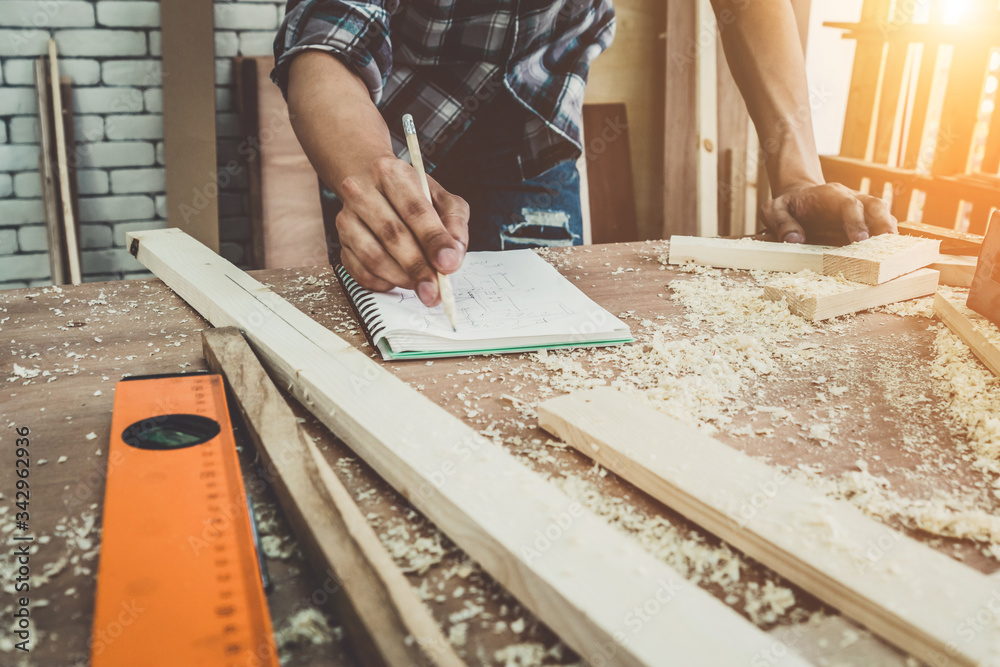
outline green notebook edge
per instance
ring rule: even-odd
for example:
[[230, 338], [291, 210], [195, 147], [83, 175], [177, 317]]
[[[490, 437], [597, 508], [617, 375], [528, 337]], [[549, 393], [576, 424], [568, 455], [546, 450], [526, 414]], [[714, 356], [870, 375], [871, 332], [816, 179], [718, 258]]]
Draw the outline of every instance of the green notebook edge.
[[534, 345], [505, 348], [487, 348], [464, 351], [436, 351], [428, 352], [422, 351], [394, 352], [385, 337], [379, 339], [376, 348], [384, 360], [392, 361], [397, 360], [434, 359], [440, 358], [480, 356], [498, 354], [513, 354], [558, 349], [566, 349], [592, 347], [605, 347], [635, 343], [634, 337], [629, 336], [628, 338], [587, 343], [558, 343], [546, 345]]

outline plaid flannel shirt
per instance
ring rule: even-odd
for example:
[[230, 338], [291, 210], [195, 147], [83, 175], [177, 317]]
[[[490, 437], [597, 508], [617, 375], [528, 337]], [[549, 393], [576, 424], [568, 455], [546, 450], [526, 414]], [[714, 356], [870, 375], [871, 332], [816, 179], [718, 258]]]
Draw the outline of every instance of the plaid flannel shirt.
[[590, 63], [613, 41], [614, 13], [609, 0], [385, 0], [369, 2], [345, 0], [288, 0], [286, 15], [274, 42], [276, 66], [271, 76], [287, 96], [288, 69], [293, 58], [304, 50], [319, 49], [337, 56], [360, 76], [387, 122], [397, 156], [408, 157], [400, 119], [405, 112], [414, 115], [424, 159], [431, 170], [474, 120], [477, 111], [505, 86], [528, 111], [519, 158], [523, 178], [531, 178], [562, 161], [580, 156], [583, 93]]

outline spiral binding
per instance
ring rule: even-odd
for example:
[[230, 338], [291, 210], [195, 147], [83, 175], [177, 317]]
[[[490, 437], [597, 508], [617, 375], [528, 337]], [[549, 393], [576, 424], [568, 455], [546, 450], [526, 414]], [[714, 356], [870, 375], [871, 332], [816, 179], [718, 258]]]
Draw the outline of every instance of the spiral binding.
[[355, 311], [362, 323], [370, 339], [375, 339], [386, 327], [377, 311], [377, 305], [371, 291], [358, 284], [349, 274], [341, 263], [335, 270], [354, 307]]

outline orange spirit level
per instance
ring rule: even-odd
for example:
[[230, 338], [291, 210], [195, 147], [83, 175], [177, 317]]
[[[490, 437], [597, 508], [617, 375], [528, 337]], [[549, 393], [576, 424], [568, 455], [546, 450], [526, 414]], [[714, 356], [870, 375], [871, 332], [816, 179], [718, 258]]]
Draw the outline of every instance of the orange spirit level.
[[161, 666], [238, 667], [278, 667], [272, 629], [251, 531], [251, 525], [221, 376], [204, 374], [126, 380], [116, 383], [91, 658], [93, 667], [157, 667]]

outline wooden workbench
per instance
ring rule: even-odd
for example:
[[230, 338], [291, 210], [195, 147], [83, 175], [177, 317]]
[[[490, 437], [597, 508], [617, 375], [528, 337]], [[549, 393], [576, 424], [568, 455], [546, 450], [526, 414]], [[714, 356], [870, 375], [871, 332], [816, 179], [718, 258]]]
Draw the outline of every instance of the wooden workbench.
[[[23, 665], [84, 665], [94, 599], [100, 523], [114, 385], [122, 376], [204, 370], [200, 333], [207, 324], [157, 279], [0, 291], [0, 337], [4, 342], [0, 443], [0, 506], [13, 505], [13, 427], [31, 428], [32, 473], [31, 528], [39, 548], [32, 561], [35, 648]], [[747, 404], [785, 407], [791, 420], [746, 409], [718, 438], [778, 466], [815, 465], [831, 478], [855, 469], [862, 457], [871, 473], [886, 477], [896, 490], [919, 498], [982, 483], [982, 479], [956, 451], [960, 437], [948, 426], [943, 401], [928, 376], [934, 332], [928, 319], [869, 312], [804, 338], [830, 353], [777, 377], [749, 384]], [[566, 448], [559, 447], [535, 426], [531, 404], [560, 392], [545, 381], [545, 367], [532, 355], [391, 363], [387, 367], [454, 414], [505, 443], [527, 465], [543, 473], [678, 568], [698, 577], [709, 589], [805, 655], [846, 664], [905, 664], [904, 657], [792, 585], [796, 607], [773, 616], [745, 610], [756, 586], [789, 584], [757, 565], [743, 562], [738, 585], [710, 584], [712, 565], [700, 572], [695, 552], [710, 554], [723, 567], [727, 558], [740, 558], [672, 512]], [[579, 659], [426, 522], [327, 431], [296, 405], [308, 428], [444, 628], [471, 664], [575, 664]], [[689, 277], [657, 262], [667, 247], [661, 242], [557, 250], [546, 255], [559, 270], [613, 314], [625, 314], [641, 345], [649, 343], [650, 323], [674, 325], [679, 338], [704, 333], [684, 320], [684, 308], [670, 299], [669, 281]], [[311, 572], [295, 549], [268, 485], [252, 465], [252, 446], [243, 447], [246, 480], [277, 558], [267, 559], [275, 587], [269, 598], [277, 632], [283, 632], [292, 613], [315, 605], [337, 626], [326, 598], [336, 586], [328, 575]], [[284, 298], [358, 346], [366, 346], [329, 267], [254, 272]], [[290, 641], [284, 649], [288, 665], [352, 665], [346, 642], [335, 633], [331, 642]], [[974, 545], [907, 532], [987, 573], [999, 568]], [[837, 412], [834, 434], [821, 442], [809, 437], [808, 426]], [[842, 397], [816, 393], [819, 377], [850, 387]], [[0, 517], [4, 540], [12, 530], [10, 509]], [[0, 653], [0, 664], [20, 664], [15, 653]], [[916, 477], [907, 471], [930, 468], [941, 474]], [[575, 358], [586, 367], [589, 353], [579, 352]], [[610, 379], [617, 369], [602, 369]]]

